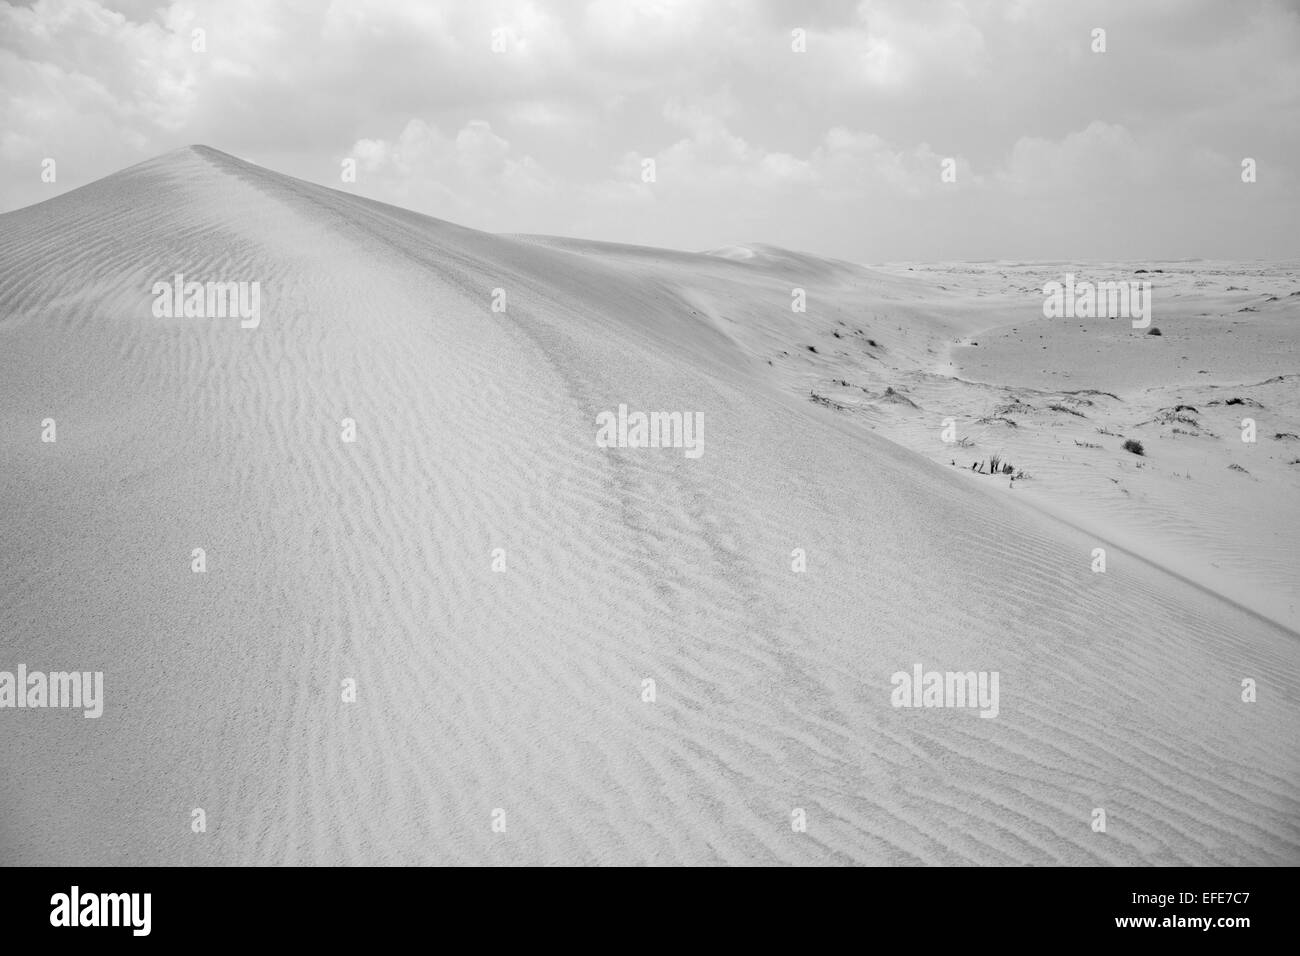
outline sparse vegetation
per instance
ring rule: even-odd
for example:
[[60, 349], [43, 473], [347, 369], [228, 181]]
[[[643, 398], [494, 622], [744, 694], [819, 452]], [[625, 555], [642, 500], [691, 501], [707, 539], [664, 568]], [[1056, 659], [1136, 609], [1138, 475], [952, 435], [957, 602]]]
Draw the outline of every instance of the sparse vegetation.
[[1233, 470], [1248, 475], [1249, 473], [1245, 468], [1236, 463], [1233, 463], [1228, 466], [1229, 470]]
[[1077, 410], [1058, 403], [1054, 403], [1047, 406], [1052, 410], [1067, 413], [1082, 418], [1086, 417], [1083, 413]]
[[1123, 437], [1116, 432], [1111, 431], [1104, 427], [1097, 427], [1096, 431], [1100, 434], [1106, 435], [1114, 437]]
[[1225, 400], [1218, 400], [1210, 402], [1209, 405], [1213, 406], [1218, 405], [1227, 405], [1231, 406], [1242, 405], [1247, 405], [1252, 407], [1261, 408], [1265, 407], [1259, 402], [1250, 398], [1235, 397]]
[[1273, 438], [1276, 440], [1293, 439], [1300, 440], [1300, 436], [1295, 433], [1287, 432], [1279, 432], [1274, 434]]
[[1162, 333], [1159, 327], [1153, 327], [1148, 330], [1146, 334], [1149, 336], [1162, 336]]
[[[1200, 428], [1200, 422], [1190, 415], [1181, 413], [1176, 409], [1165, 408], [1159, 411], [1154, 418], [1141, 424], [1155, 423], [1160, 424], [1180, 423]], [[1192, 406], [1178, 406], [1177, 409], [1190, 408]]]
[[887, 386], [882, 396], [882, 400], [897, 404], [904, 404], [913, 408], [917, 407], [914, 402], [905, 395], [897, 391], [890, 386]]
[[1034, 410], [1030, 404], [1024, 403], [1013, 397], [1009, 403], [996, 406], [993, 411], [993, 417], [1000, 417], [1012, 414], [1023, 414], [1031, 412]]
[[1099, 449], [1103, 446], [1095, 443], [1085, 442], [1081, 442], [1077, 440], [1073, 440], [1076, 446], [1092, 449]]
[[849, 407], [820, 394], [810, 389], [810, 400], [817, 404], [832, 408], [837, 411], [845, 411]]
[[978, 460], [972, 463], [971, 470], [977, 473], [993, 475], [1002, 474], [1013, 476], [1013, 480], [1017, 478], [1025, 478], [1030, 477], [1021, 471], [1017, 471], [1010, 463], [1004, 461], [1000, 455], [994, 454], [989, 457], [987, 464], [983, 461]]
[[1132, 453], [1138, 456], [1144, 456], [1144, 448], [1141, 442], [1133, 439], [1126, 439], [1122, 445], [1123, 449]]
[[[1105, 396], [1119, 401], [1119, 397], [1113, 393], [1095, 389], [1080, 389], [1061, 393], [1070, 396], [1088, 395]], [[1092, 404], [1090, 401], [1088, 404]]]

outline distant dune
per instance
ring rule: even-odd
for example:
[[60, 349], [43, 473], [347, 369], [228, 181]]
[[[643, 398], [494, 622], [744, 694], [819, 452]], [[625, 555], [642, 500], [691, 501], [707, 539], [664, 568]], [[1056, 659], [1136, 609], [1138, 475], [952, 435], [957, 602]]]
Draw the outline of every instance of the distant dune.
[[[1185, 264], [1176, 321], [1140, 341], [1122, 319], [1068, 376], [1058, 374], [1089, 332], [1042, 318], [1035, 290], [1065, 266], [870, 269], [764, 246], [693, 253], [481, 232], [304, 182], [196, 145], [0, 218], [0, 666], [104, 672], [104, 715], [0, 708], [0, 864], [453, 863], [1300, 864], [1300, 650], [1295, 603], [1300, 456], [1295, 398], [1297, 308], [1285, 270], [1199, 289]], [[999, 674], [999, 713], [893, 706], [893, 674], [929, 670]], [[703, 451], [599, 446], [596, 416], [620, 408], [700, 414]], [[259, 318], [157, 316], [156, 282], [258, 282]], [[1230, 398], [1258, 401], [1259, 443], [1243, 448]], [[996, 452], [1033, 477], [1020, 481], [970, 470]], [[1146, 443], [1145, 467], [1119, 443], [1132, 436]], [[967, 444], [941, 442], [945, 416]], [[1242, 680], [1256, 681], [1259, 699], [1243, 704]]]

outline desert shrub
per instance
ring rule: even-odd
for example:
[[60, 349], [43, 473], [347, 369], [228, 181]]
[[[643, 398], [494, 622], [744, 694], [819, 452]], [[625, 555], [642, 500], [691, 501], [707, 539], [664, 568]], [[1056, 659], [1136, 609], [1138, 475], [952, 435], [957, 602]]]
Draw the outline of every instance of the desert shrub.
[[1150, 336], [1162, 336], [1161, 330], [1157, 327], [1153, 327], [1148, 330], [1146, 334]]
[[1002, 459], [1000, 455], [994, 454], [988, 459], [987, 472], [985, 469], [985, 463], [981, 461], [972, 462], [972, 470], [982, 474], [992, 474], [990, 475], [1003, 474], [1011, 475], [1016, 472], [1014, 467]]
[[1032, 406], [1026, 403], [1021, 402], [1013, 397], [1009, 403], [996, 406], [993, 411], [993, 416], [1005, 416], [1011, 414], [1020, 414], [1032, 412], [1034, 410]]
[[823, 406], [832, 408], [837, 411], [844, 411], [849, 407], [817, 393], [813, 390], [810, 390], [810, 401]]
[[1139, 456], [1144, 456], [1144, 448], [1141, 442], [1131, 439], [1127, 439], [1123, 444], [1123, 449]]
[[1054, 403], [1047, 406], [1052, 410], [1063, 412], [1080, 417], [1087, 417], [1082, 413], [1077, 410], [1058, 403]]

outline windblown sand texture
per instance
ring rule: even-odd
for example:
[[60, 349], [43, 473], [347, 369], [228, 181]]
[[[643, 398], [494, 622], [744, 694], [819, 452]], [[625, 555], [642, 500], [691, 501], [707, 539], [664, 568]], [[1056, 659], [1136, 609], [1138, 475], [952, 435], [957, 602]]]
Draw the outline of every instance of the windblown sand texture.
[[[189, 147], [0, 219], [0, 664], [105, 671], [104, 717], [16, 709], [0, 713], [0, 862], [11, 864], [1300, 864], [1300, 645], [1296, 636], [1300, 446], [1297, 404], [1299, 281], [1287, 268], [1191, 264], [1157, 291], [1156, 338], [1116, 320], [1043, 320], [1039, 290], [1068, 263], [870, 269], [759, 246], [693, 254], [555, 238], [494, 236], [293, 179], [204, 147]], [[890, 707], [891, 673], [926, 668], [1001, 672], [1000, 715]], [[619, 406], [702, 412], [704, 454], [596, 446], [595, 415]], [[151, 286], [180, 272], [193, 279], [260, 281], [262, 321], [153, 317]], [[992, 450], [1034, 477], [1014, 482], [968, 470]], [[1258, 402], [1259, 443], [1241, 444], [1233, 396]], [[1193, 436], [1159, 415], [1184, 402], [1198, 408]], [[972, 447], [939, 441], [948, 415]], [[1099, 426], [1147, 444], [1139, 460]], [[1089, 570], [1096, 546], [1108, 548], [1107, 573]], [[58, 421], [57, 443], [38, 440], [44, 418]], [[1258, 702], [1241, 702], [1242, 678], [1258, 681]], [[793, 287], [807, 290], [808, 312], [791, 312]], [[208, 572], [190, 572], [194, 547], [206, 549]], [[792, 832], [791, 809], [807, 810], [808, 832]], [[190, 832], [194, 807], [206, 810], [208, 832]], [[356, 419], [357, 442], [339, 440], [343, 418]], [[807, 573], [791, 572], [794, 548], [807, 550]], [[340, 701], [345, 678], [357, 681], [357, 703]], [[1107, 810], [1107, 833], [1089, 827], [1096, 807]], [[495, 288], [509, 297], [505, 314], [489, 309]]]

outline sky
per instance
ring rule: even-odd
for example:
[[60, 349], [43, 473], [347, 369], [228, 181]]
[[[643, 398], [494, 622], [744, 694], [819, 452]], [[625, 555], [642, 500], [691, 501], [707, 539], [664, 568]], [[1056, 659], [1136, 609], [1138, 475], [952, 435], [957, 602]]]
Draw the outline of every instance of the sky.
[[[863, 263], [965, 259], [1283, 259], [1300, 257], [1300, 0], [988, 0], [733, 2], [726, 0], [551, 0], [547, 2], [200, 0], [172, 3], [41, 0], [0, 4], [0, 212], [22, 208], [186, 144], [205, 144], [281, 172], [492, 232], [554, 234], [693, 250], [760, 242]], [[41, 179], [46, 159], [55, 159], [55, 182]], [[355, 160], [355, 183], [343, 179], [347, 159]], [[1243, 182], [1244, 160], [1253, 160], [1254, 182]]]

